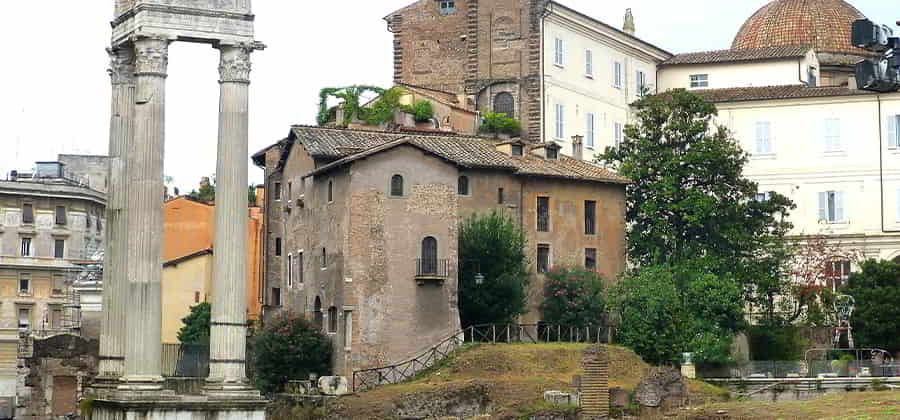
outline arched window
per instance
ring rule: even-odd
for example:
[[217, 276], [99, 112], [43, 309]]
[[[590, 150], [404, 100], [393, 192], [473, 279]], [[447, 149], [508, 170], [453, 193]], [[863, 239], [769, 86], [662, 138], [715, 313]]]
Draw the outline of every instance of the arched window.
[[333, 181], [329, 180], [327, 187], [327, 201], [332, 203], [333, 199]]
[[317, 327], [320, 331], [323, 326], [323, 320], [322, 305], [320, 297], [316, 296], [314, 306], [314, 323]]
[[458, 194], [461, 195], [469, 195], [469, 180], [467, 176], [460, 176], [458, 179]]
[[437, 254], [437, 242], [436, 238], [430, 236], [423, 239], [421, 253], [421, 274], [437, 274], [438, 257]]
[[515, 110], [514, 99], [511, 93], [505, 92], [501, 92], [496, 95], [494, 101], [494, 113], [500, 113], [504, 114], [510, 118], [514, 118]]
[[393, 197], [402, 197], [404, 193], [404, 181], [402, 175], [393, 175], [391, 179], [390, 190], [390, 195]]
[[337, 330], [337, 309], [335, 306], [331, 306], [328, 310], [328, 333], [335, 333]]

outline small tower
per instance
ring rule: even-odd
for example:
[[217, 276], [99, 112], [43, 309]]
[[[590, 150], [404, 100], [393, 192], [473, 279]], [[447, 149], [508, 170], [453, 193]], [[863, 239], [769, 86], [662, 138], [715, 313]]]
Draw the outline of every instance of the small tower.
[[623, 31], [631, 35], [635, 35], [636, 30], [634, 18], [631, 8], [627, 8], [625, 16], [624, 21]]

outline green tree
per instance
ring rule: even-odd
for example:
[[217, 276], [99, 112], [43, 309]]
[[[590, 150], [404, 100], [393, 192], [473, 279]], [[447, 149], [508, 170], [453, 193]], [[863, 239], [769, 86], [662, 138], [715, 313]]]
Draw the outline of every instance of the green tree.
[[257, 200], [256, 188], [253, 184], [248, 187], [248, 204], [250, 207], [254, 207], [258, 205]]
[[[744, 177], [743, 169], [749, 158], [726, 128], [712, 125], [717, 108], [691, 92], [676, 90], [665, 94], [645, 96], [634, 103], [636, 123], [625, 127], [625, 140], [619, 146], [609, 148], [597, 158], [633, 181], [626, 189], [627, 195], [626, 209], [628, 254], [635, 265], [676, 264], [702, 257], [710, 270], [717, 275], [735, 278], [743, 288], [747, 298], [766, 297], [768, 289], [782, 291], [785, 279], [785, 262], [788, 257], [784, 236], [792, 226], [784, 218], [794, 206], [786, 197], [772, 193], [763, 200], [757, 200], [758, 185]], [[774, 304], [774, 299], [764, 300], [761, 304]]]
[[541, 308], [543, 315], [543, 320], [551, 324], [582, 327], [589, 326], [599, 326], [605, 324], [605, 300], [602, 281], [597, 273], [576, 267], [556, 267], [547, 274], [544, 289], [544, 298]]
[[518, 135], [521, 131], [521, 124], [518, 120], [509, 117], [503, 113], [485, 112], [482, 116], [483, 120], [479, 130], [484, 133], [488, 133], [495, 136], [501, 133], [512, 135]]
[[676, 363], [684, 352], [695, 353], [695, 361], [709, 363], [725, 363], [731, 360], [730, 349], [734, 334], [743, 328], [743, 315], [742, 290], [733, 280], [715, 275], [703, 268], [706, 264], [701, 261], [692, 261], [677, 265], [661, 265], [644, 267], [629, 274], [612, 289], [610, 298], [615, 313], [619, 319], [616, 338], [649, 362], [659, 364]]
[[190, 308], [190, 314], [182, 319], [183, 326], [177, 334], [178, 340], [184, 344], [209, 344], [211, 316], [211, 304], [204, 302], [196, 305]]
[[[464, 327], [477, 324], [510, 322], [526, 311], [528, 279], [528, 265], [525, 253], [526, 240], [524, 232], [512, 218], [496, 210], [486, 215], [472, 215], [462, 222], [459, 231], [459, 309], [462, 323]], [[481, 285], [475, 280], [479, 274], [485, 277]]]
[[627, 275], [612, 288], [610, 296], [611, 303], [619, 319], [616, 334], [616, 340], [634, 351], [650, 364], [666, 364], [678, 362], [679, 355], [685, 347], [685, 332], [683, 328], [688, 322], [673, 273], [666, 267], [648, 267]]
[[859, 346], [882, 348], [893, 353], [900, 351], [900, 292], [900, 264], [889, 261], [879, 261], [869, 260], [862, 263], [861, 270], [850, 275], [848, 286], [838, 292], [852, 296], [855, 300], [855, 310], [851, 319], [853, 334]]
[[434, 113], [432, 103], [427, 100], [415, 101], [414, 105], [401, 107], [402, 110], [413, 115], [415, 122], [419, 123], [428, 122], [434, 117]]
[[198, 190], [192, 190], [188, 195], [188, 197], [194, 200], [209, 203], [215, 202], [215, 179], [214, 174], [212, 177], [206, 178], [201, 183]]
[[313, 324], [304, 318], [286, 312], [267, 322], [265, 326], [256, 336], [253, 343], [254, 352], [253, 359], [256, 385], [262, 392], [271, 393], [280, 391], [288, 381], [308, 379], [310, 373], [326, 375], [331, 373], [331, 362], [332, 348], [331, 341]]

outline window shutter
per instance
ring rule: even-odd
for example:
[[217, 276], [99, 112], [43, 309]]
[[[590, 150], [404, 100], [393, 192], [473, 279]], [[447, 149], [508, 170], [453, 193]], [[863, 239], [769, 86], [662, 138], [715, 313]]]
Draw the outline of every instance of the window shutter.
[[900, 138], [898, 138], [898, 128], [897, 123], [900, 116], [892, 115], [887, 118], [887, 142], [889, 147], [895, 148], [900, 147]]
[[844, 214], [844, 192], [835, 192], [835, 221], [845, 221]]
[[820, 192], [818, 195], [818, 220], [822, 221], [823, 220], [828, 220], [828, 192]]

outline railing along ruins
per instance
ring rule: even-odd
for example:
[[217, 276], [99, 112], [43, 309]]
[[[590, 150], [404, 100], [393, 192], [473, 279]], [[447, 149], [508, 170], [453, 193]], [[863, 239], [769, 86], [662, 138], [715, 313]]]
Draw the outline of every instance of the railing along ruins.
[[382, 385], [395, 384], [414, 379], [423, 372], [435, 366], [465, 344], [500, 344], [523, 343], [531, 344], [546, 343], [609, 343], [610, 330], [604, 326], [575, 327], [545, 324], [488, 324], [468, 327], [450, 336], [413, 358], [387, 366], [357, 370], [352, 373], [353, 392], [372, 389]]

